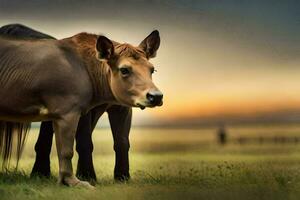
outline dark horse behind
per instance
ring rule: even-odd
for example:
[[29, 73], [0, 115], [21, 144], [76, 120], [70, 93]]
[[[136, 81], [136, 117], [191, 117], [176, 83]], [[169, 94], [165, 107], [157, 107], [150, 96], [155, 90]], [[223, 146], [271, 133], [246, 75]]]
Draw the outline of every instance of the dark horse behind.
[[[96, 180], [96, 177], [93, 165], [92, 155], [93, 147], [91, 135], [100, 116], [106, 111], [108, 112], [110, 122], [114, 140], [114, 149], [116, 154], [116, 158], [114, 174], [115, 179], [120, 180], [126, 180], [130, 177], [129, 172], [129, 163], [128, 158], [129, 142], [128, 138], [131, 124], [131, 118], [132, 112], [131, 107], [127, 106], [108, 104], [101, 104], [90, 111], [86, 114], [82, 115], [79, 121], [76, 136], [76, 149], [79, 155], [77, 170], [77, 174], [78, 176], [88, 180]], [[50, 176], [50, 161], [49, 157], [52, 144], [53, 131], [52, 122], [49, 121], [42, 122], [38, 140], [35, 146], [36, 154], [36, 160], [32, 171], [32, 175], [39, 175]], [[40, 40], [40, 39], [55, 40], [53, 37], [34, 30], [25, 26], [17, 24], [10, 24], [12, 25], [7, 25], [0, 28], [0, 35], [10, 36], [10, 37]], [[17, 154], [19, 159], [26, 133], [28, 129], [28, 125], [24, 124], [11, 122], [11, 124], [5, 123], [0, 124], [2, 130], [4, 130], [0, 142], [3, 144], [8, 141], [12, 140], [12, 136], [8, 133], [12, 130], [8, 129], [19, 129], [19, 135], [17, 136], [19, 147]], [[10, 157], [11, 145], [2, 150], [5, 161]]]

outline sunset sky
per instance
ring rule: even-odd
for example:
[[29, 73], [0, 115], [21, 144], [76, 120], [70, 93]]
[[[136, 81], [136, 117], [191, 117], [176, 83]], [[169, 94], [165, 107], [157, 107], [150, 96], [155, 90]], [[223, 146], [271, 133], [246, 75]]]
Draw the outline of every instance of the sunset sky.
[[163, 107], [141, 111], [135, 108], [133, 123], [138, 124], [151, 124], [174, 121], [181, 119], [188, 121], [192, 119], [221, 118], [228, 116], [246, 117], [259, 115], [274, 116], [281, 115], [295, 119], [300, 119], [300, 2], [296, 0], [277, 1], [245, 0], [147, 0], [104, 1], [56, 0], [47, 3], [36, 0], [20, 1], [2, 1], [0, 3], [0, 25], [11, 23], [21, 23], [59, 38], [68, 37], [82, 31], [103, 34], [114, 40], [137, 44], [153, 30], [158, 29], [161, 35], [161, 45], [156, 58], [152, 60], [157, 69], [154, 79], [157, 85], [164, 93], [164, 103]]

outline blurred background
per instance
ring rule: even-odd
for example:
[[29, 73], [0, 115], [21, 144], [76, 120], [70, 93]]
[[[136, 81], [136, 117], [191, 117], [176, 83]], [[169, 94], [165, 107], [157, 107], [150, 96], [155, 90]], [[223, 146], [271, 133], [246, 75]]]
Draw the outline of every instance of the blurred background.
[[[105, 35], [114, 40], [138, 45], [152, 30], [159, 29], [161, 36], [161, 45], [156, 58], [152, 60], [157, 69], [154, 80], [158, 86], [164, 93], [164, 106], [160, 108], [141, 110], [134, 109], [134, 118], [133, 122], [134, 126], [183, 127], [218, 126], [219, 123], [232, 124], [277, 123], [296, 123], [300, 121], [300, 82], [299, 78], [300, 70], [300, 3], [295, 0], [280, 1], [256, 0], [251, 1], [243, 0], [146, 0], [103, 1], [93, 0], [86, 1], [74, 0], [57, 0], [49, 1], [29, 0], [25, 2], [20, 0], [9, 1], [2, 0], [0, 4], [0, 24], [21, 23], [34, 28], [58, 38], [68, 37], [80, 32], [88, 32]], [[104, 127], [108, 125], [106, 118], [101, 123]]]

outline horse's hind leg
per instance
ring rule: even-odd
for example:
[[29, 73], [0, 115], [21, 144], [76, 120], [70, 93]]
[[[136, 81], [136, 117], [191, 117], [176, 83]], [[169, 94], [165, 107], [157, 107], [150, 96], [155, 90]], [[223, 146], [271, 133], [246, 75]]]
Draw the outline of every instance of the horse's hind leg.
[[79, 121], [76, 136], [76, 152], [77, 150], [79, 156], [78, 161], [76, 176], [85, 180], [93, 182], [96, 182], [96, 176], [93, 164], [92, 151], [93, 153], [92, 132], [92, 119], [91, 112], [86, 113], [88, 114], [82, 116]]
[[93, 150], [92, 133], [96, 125], [98, 120], [100, 117], [105, 111], [107, 107], [107, 105], [102, 105], [95, 108], [90, 111], [85, 115], [81, 117], [78, 126], [76, 136], [76, 149], [78, 153], [79, 157], [78, 162], [76, 176], [80, 177], [93, 183], [97, 182], [96, 181], [96, 174], [94, 169], [93, 160], [92, 154]]
[[114, 140], [114, 144], [115, 156], [116, 156], [115, 160], [114, 179], [120, 181], [125, 181], [129, 179], [130, 178], [129, 167], [129, 163], [128, 152], [130, 147], [129, 140], [129, 134], [131, 126], [132, 110], [132, 109], [128, 107], [118, 106], [112, 106], [108, 111], [109, 119], [111, 126], [112, 131]]
[[38, 139], [35, 145], [36, 157], [36, 158], [31, 174], [31, 176], [40, 176], [49, 177], [50, 175], [50, 155], [52, 144], [53, 132], [52, 121], [44, 121], [46, 122], [42, 122], [39, 134]]
[[77, 186], [75, 185], [81, 186], [92, 187], [88, 182], [80, 181], [73, 173], [72, 161], [73, 153], [73, 149], [76, 131], [80, 116], [80, 113], [70, 113], [65, 115], [61, 118], [54, 121], [53, 122], [55, 132], [55, 136], [58, 156], [59, 162], [59, 183], [64, 184], [70, 186]]

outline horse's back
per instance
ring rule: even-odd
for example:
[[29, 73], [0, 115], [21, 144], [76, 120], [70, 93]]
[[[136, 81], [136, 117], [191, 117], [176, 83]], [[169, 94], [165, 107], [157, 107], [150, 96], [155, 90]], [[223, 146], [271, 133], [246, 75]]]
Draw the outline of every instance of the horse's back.
[[43, 39], [55, 39], [55, 38], [51, 36], [44, 33], [42, 33], [26, 26], [21, 24], [10, 24], [0, 27], [0, 35], [4, 35], [12, 37], [20, 38], [24, 38]]
[[54, 42], [46, 41], [15, 40], [0, 37], [0, 86], [5, 87], [6, 83], [16, 82], [18, 78], [25, 82], [27, 81], [31, 81], [39, 77], [40, 73], [44, 73], [45, 70], [54, 70], [59, 66], [63, 69], [62, 63], [58, 63], [64, 59], [64, 56], [60, 50]]
[[[76, 95], [82, 97], [84, 92], [90, 87], [87, 73], [76, 59], [76, 54], [70, 50], [67, 56], [65, 52], [66, 49], [62, 50], [58, 41], [53, 40], [43, 41], [17, 40], [2, 38], [0, 37], [0, 117], [8, 113], [13, 113], [18, 110], [24, 112], [24, 115], [35, 113], [44, 106], [57, 107], [65, 99], [72, 99], [72, 101], [78, 101]], [[74, 102], [70, 101], [70, 106]], [[72, 65], [70, 62], [72, 59]]]

